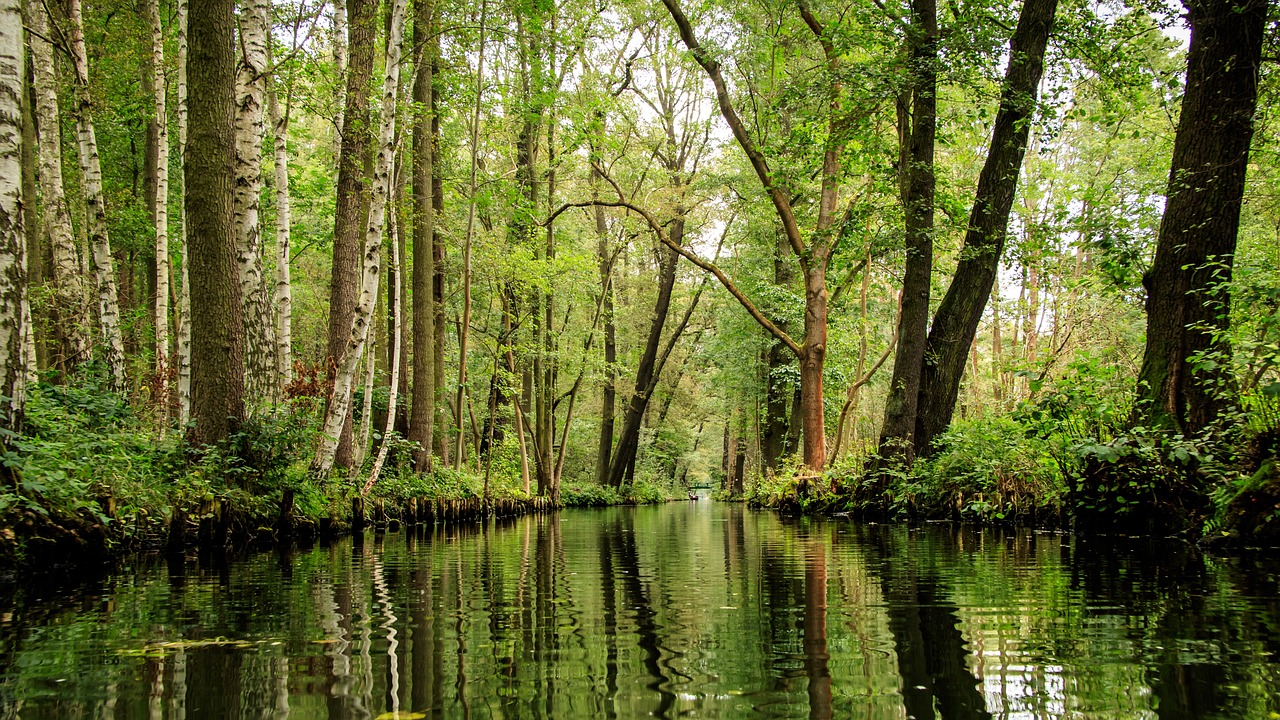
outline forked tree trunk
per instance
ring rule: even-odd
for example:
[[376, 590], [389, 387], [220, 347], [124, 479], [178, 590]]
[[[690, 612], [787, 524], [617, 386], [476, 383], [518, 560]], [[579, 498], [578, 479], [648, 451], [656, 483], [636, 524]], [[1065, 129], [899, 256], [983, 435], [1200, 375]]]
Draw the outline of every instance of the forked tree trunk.
[[59, 338], [61, 365], [58, 369], [65, 375], [88, 358], [89, 345], [85, 334], [90, 324], [84, 283], [72, 230], [71, 216], [62, 181], [61, 117], [59, 110], [53, 48], [46, 40], [50, 35], [48, 14], [43, 6], [34, 4], [27, 16], [32, 31], [29, 38], [32, 61], [39, 149], [39, 177], [43, 226], [48, 237], [53, 261], [52, 270], [55, 331]]
[[[349, 0], [348, 9], [349, 64], [346, 69], [346, 101], [343, 112], [336, 201], [327, 350], [328, 361], [336, 365], [343, 361], [349, 342], [361, 291], [361, 207], [364, 191], [363, 166], [369, 142], [369, 109], [371, 80], [374, 66], [377, 3], [372, 0]], [[347, 416], [339, 433], [335, 462], [343, 468], [353, 469], [351, 414], [348, 398]], [[335, 389], [329, 406], [338, 395]]]
[[901, 200], [904, 213], [906, 258], [902, 288], [902, 306], [897, 331], [898, 343], [882, 429], [879, 453], [882, 461], [912, 463], [916, 450], [913, 440], [928, 328], [932, 264], [936, 182], [934, 168], [937, 115], [936, 109], [938, 34], [936, 0], [912, 0], [912, 24], [907, 33], [911, 83], [909, 108], [899, 104], [899, 123]]
[[[25, 244], [21, 184], [21, 98], [24, 92], [25, 62], [21, 5], [17, 0], [3, 0], [0, 4], [0, 429], [14, 433], [21, 430], [29, 368], [26, 364], [24, 317], [26, 282]], [[0, 446], [7, 449], [9, 441], [0, 439]]]
[[434, 340], [435, 336], [435, 307], [432, 286], [435, 270], [434, 246], [435, 216], [433, 205], [434, 144], [432, 134], [431, 92], [434, 80], [433, 67], [433, 44], [428, 41], [432, 29], [433, 3], [429, 0], [417, 0], [415, 4], [414, 39], [418, 54], [416, 75], [412, 91], [414, 105], [412, 190], [413, 200], [413, 373], [411, 414], [408, 439], [418, 444], [413, 456], [414, 467], [421, 471], [431, 471], [432, 464], [436, 393]]
[[[1134, 421], [1192, 436], [1212, 426], [1234, 401], [1225, 331], [1230, 327], [1228, 283], [1231, 277], [1258, 93], [1259, 66], [1269, 3], [1264, 0], [1186, 0], [1191, 31], [1185, 92], [1176, 135], [1165, 209], [1153, 264], [1142, 280], [1147, 290], [1147, 336], [1134, 414]], [[1206, 354], [1211, 362], [1196, 360], [1199, 354]]]
[[1026, 0], [1010, 44], [1010, 61], [1004, 81], [988, 156], [981, 171], [961, 257], [951, 284], [935, 314], [929, 333], [918, 401], [914, 445], [917, 456], [931, 452], [933, 442], [950, 424], [971, 346], [991, 292], [1005, 243], [1007, 228], [1034, 112], [1045, 52], [1057, 6], [1057, 0]]
[[[154, 93], [153, 104], [156, 148], [154, 174], [155, 193], [152, 217], [155, 228], [155, 281], [154, 324], [157, 371], [168, 367], [170, 355], [169, 328], [170, 265], [168, 235], [169, 147], [167, 104], [167, 85], [164, 60], [164, 39], [158, 0], [144, 0], [143, 5], [150, 32], [151, 47], [150, 68]], [[169, 403], [166, 397], [162, 407], [167, 408]]]
[[190, 136], [186, 144], [184, 168], [191, 304], [190, 326], [199, 330], [192, 335], [191, 427], [187, 439], [196, 447], [223, 442], [244, 417], [243, 329], [236, 271], [234, 208], [235, 104], [235, 0], [191, 0], [190, 13], [201, 20], [189, 28], [189, 90], [201, 101], [190, 106]]
[[381, 107], [381, 122], [368, 221], [365, 228], [363, 276], [360, 298], [349, 331], [348, 339], [340, 361], [317, 453], [311, 468], [316, 476], [326, 476], [333, 467], [341, 435], [350, 415], [353, 381], [360, 357], [367, 343], [379, 285], [382, 238], [392, 181], [391, 174], [395, 150], [395, 110], [398, 85], [405, 10], [405, 0], [393, 0], [384, 67]]
[[115, 272], [107, 229], [105, 200], [97, 142], [91, 113], [92, 103], [80, 0], [69, 0], [67, 5], [71, 32], [71, 52], [74, 68], [76, 95], [74, 114], [76, 120], [80, 166], [87, 212], [87, 229], [92, 250], [98, 288], [99, 318], [104, 355], [113, 391], [122, 392], [127, 388], [123, 342], [120, 329], [120, 315], [116, 287]]
[[264, 109], [268, 55], [269, 0], [241, 0], [239, 22], [236, 112], [235, 216], [237, 243], [237, 264], [245, 331], [245, 379], [246, 401], [251, 412], [256, 406], [274, 401], [279, 384], [276, 375], [276, 348], [273, 316], [263, 269], [263, 250], [260, 208], [262, 185], [262, 145], [265, 132]]

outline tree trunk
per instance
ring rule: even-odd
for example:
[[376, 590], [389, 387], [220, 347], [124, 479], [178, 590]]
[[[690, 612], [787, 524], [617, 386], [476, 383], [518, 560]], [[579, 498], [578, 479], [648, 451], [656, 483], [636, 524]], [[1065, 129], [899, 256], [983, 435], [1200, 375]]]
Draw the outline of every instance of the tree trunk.
[[365, 348], [375, 307], [379, 280], [382, 238], [392, 181], [391, 174], [395, 150], [395, 113], [404, 22], [405, 0], [393, 0], [389, 35], [387, 39], [381, 102], [381, 123], [378, 139], [378, 152], [373, 179], [373, 192], [365, 229], [363, 275], [360, 298], [350, 326], [346, 346], [342, 354], [317, 453], [312, 465], [312, 473], [323, 478], [334, 466], [343, 429], [350, 421], [352, 386], [361, 353]]
[[1165, 212], [1161, 223], [1154, 262], [1142, 281], [1147, 290], [1147, 336], [1134, 414], [1135, 422], [1192, 436], [1212, 426], [1233, 403], [1226, 331], [1230, 322], [1227, 284], [1231, 277], [1256, 107], [1261, 50], [1269, 4], [1263, 0], [1186, 0], [1192, 38], [1187, 57], [1187, 80], [1175, 141]]
[[934, 163], [937, 116], [936, 107], [938, 26], [935, 0], [912, 0], [912, 26], [907, 34], [911, 68], [911, 100], [909, 109], [900, 100], [898, 112], [899, 123], [901, 200], [904, 213], [906, 261], [902, 289], [902, 305], [897, 333], [899, 339], [881, 433], [879, 456], [887, 462], [901, 461], [909, 466], [917, 450], [912, 443], [928, 328], [932, 265], [936, 181]]
[[[21, 99], [26, 75], [21, 4], [14, 0], [6, 0], [0, 7], [0, 399], [0, 429], [9, 432], [21, 432], [29, 370], [26, 364], [24, 314], [26, 285], [25, 236], [23, 225], [23, 203], [21, 179]], [[0, 447], [8, 449], [8, 439], [0, 440]]]
[[33, 383], [38, 380], [38, 372], [49, 367], [50, 351], [53, 345], [48, 333], [43, 333], [38, 344], [35, 335], [35, 319], [32, 315], [30, 296], [32, 287], [42, 292], [46, 281], [45, 258], [37, 199], [36, 128], [34, 114], [33, 74], [29, 54], [23, 63], [22, 90], [19, 101], [21, 134], [20, 139], [21, 195], [24, 199], [23, 212], [24, 257], [27, 263], [27, 290], [24, 295], [23, 316], [24, 351], [28, 356], [29, 381]]
[[[152, 217], [155, 228], [155, 277], [154, 324], [157, 371], [168, 368], [170, 355], [169, 340], [169, 324], [170, 268], [168, 238], [169, 144], [167, 106], [167, 84], [164, 67], [164, 39], [158, 0], [143, 0], [143, 9], [149, 26], [151, 46], [150, 71], [153, 88], [155, 151], [155, 165], [151, 172], [154, 178], [154, 193]], [[167, 413], [168, 398], [163, 403]]]
[[332, 147], [333, 166], [336, 172], [340, 167], [345, 129], [345, 112], [348, 83], [347, 75], [348, 55], [348, 21], [347, 0], [333, 0], [331, 43], [335, 81], [334, 86], [334, 112], [332, 122]]
[[1026, 147], [1043, 67], [1044, 55], [1057, 7], [1057, 0], [1026, 0], [1009, 46], [1012, 60], [1007, 68], [989, 152], [980, 176], [961, 258], [953, 279], [933, 319], [928, 339], [918, 401], [914, 445], [917, 455], [928, 454], [934, 441], [951, 422], [969, 352], [991, 291], [1005, 243], [1007, 227]]
[[[355, 321], [361, 278], [361, 205], [364, 192], [363, 164], [369, 146], [370, 88], [374, 64], [377, 4], [371, 0], [348, 0], [350, 61], [346, 76], [346, 102], [343, 112], [336, 201], [327, 352], [332, 371], [344, 358]], [[350, 407], [339, 434], [334, 463], [350, 471], [354, 465]], [[329, 405], [338, 394], [336, 388]]]
[[[433, 349], [435, 393], [434, 443], [441, 462], [447, 465], [449, 461], [449, 452], [445, 422], [446, 401], [444, 380], [446, 331], [444, 294], [445, 290], [445, 278], [444, 269], [445, 247], [443, 233], [433, 232], [432, 245], [434, 272], [432, 279], [432, 295], [434, 307], [434, 328]], [[433, 82], [431, 86], [431, 150], [433, 159], [440, 155], [441, 141], [440, 118], [440, 88], [439, 75], [440, 50], [439, 33], [433, 33], [430, 45]], [[431, 178], [432, 207], [437, 218], [444, 213], [444, 199], [443, 176], [440, 166], [433, 162]]]
[[283, 111], [280, 106], [278, 89], [272, 84], [269, 96], [269, 110], [274, 136], [274, 179], [276, 204], [276, 278], [274, 297], [276, 320], [275, 377], [278, 383], [278, 397], [283, 398], [284, 388], [292, 381], [292, 291], [290, 271], [291, 253], [291, 216], [288, 165], [288, 131], [291, 111], [292, 77], [285, 82], [285, 99]]
[[[677, 262], [680, 256], [664, 246], [660, 251], [660, 259], [657, 296], [644, 351], [638, 365], [634, 392], [625, 407], [622, 430], [612, 459], [609, 476], [609, 485], [616, 488], [623, 484], [627, 468], [636, 458], [642, 421], [654, 384], [655, 368], [663, 330], [669, 312]], [[678, 215], [672, 222], [670, 235], [672, 242], [679, 244], [683, 240], [684, 218]]]
[[41, 195], [42, 223], [51, 244], [54, 329], [58, 336], [60, 361], [57, 368], [65, 377], [88, 357], [88, 344], [85, 334], [90, 322], [85, 301], [86, 293], [73, 234], [70, 210], [63, 188], [62, 173], [61, 119], [57, 95], [57, 81], [52, 46], [44, 39], [49, 37], [49, 18], [43, 6], [34, 6], [29, 13], [28, 21], [32, 31], [29, 40], [32, 58], [39, 151], [39, 178]]
[[435, 59], [429, 39], [433, 25], [434, 3], [430, 0], [416, 0], [414, 26], [415, 46], [418, 50], [417, 71], [412, 91], [412, 98], [415, 105], [413, 140], [414, 163], [412, 173], [413, 213], [413, 362], [412, 405], [408, 439], [418, 445], [413, 454], [414, 467], [421, 471], [431, 471], [436, 399], [434, 340], [435, 336], [435, 307], [432, 284], [436, 269], [434, 254], [435, 214], [433, 208], [432, 178], [434, 174], [434, 142], [431, 132], [432, 113], [430, 109], [431, 92], [434, 82], [433, 64]]
[[127, 389], [123, 341], [120, 330], [120, 314], [116, 288], [115, 270], [107, 230], [105, 199], [102, 187], [102, 177], [97, 143], [91, 112], [92, 98], [88, 75], [88, 61], [85, 44], [80, 0], [68, 0], [67, 6], [71, 29], [71, 51], [75, 73], [76, 99], [74, 115], [76, 119], [80, 165], [85, 200], [87, 207], [87, 226], [98, 284], [99, 319], [105, 358], [113, 391], [122, 392]]
[[[766, 356], [766, 391], [765, 416], [760, 440], [763, 470], [776, 472], [779, 459], [784, 455], [795, 450], [788, 415], [791, 408], [795, 388], [788, 371], [794, 365], [795, 357], [782, 341], [775, 339]], [[784, 234], [776, 233], [774, 254], [774, 284], [785, 298], [794, 283], [795, 275], [791, 260], [791, 249]], [[774, 321], [783, 331], [788, 330], [785, 317], [777, 316]]]
[[245, 389], [250, 411], [256, 406], [274, 401], [279, 384], [276, 374], [276, 348], [272, 310], [264, 275], [260, 204], [262, 185], [262, 145], [265, 132], [264, 103], [268, 65], [269, 0], [241, 0], [239, 22], [236, 116], [235, 215], [237, 239], [237, 263], [245, 331]]
[[189, 28], [189, 91], [201, 100], [189, 108], [190, 135], [186, 142], [184, 163], [186, 215], [190, 265], [189, 276], [191, 302], [190, 326], [200, 330], [192, 334], [191, 397], [192, 425], [187, 439], [195, 447], [223, 442], [244, 416], [243, 328], [235, 259], [234, 195], [235, 119], [235, 0], [191, 0], [190, 12], [201, 20]]
[[[608, 249], [607, 232], [603, 207], [597, 206], [595, 210], [595, 220], [598, 243], [598, 257], [600, 270], [604, 329], [604, 380], [602, 393], [601, 424], [595, 477], [597, 482], [602, 485], [607, 483], [612, 451], [615, 415], [616, 381], [616, 327], [614, 321], [614, 293]], [[593, 168], [592, 176], [598, 184], [598, 172]]]
[[189, 267], [189, 234], [185, 200], [187, 193], [185, 175], [186, 151], [188, 136], [188, 43], [188, 9], [187, 0], [177, 0], [178, 77], [177, 82], [177, 121], [179, 137], [179, 156], [185, 170], [179, 174], [179, 193], [183, 200], [181, 215], [181, 276], [177, 327], [178, 331], [178, 396], [180, 425], [185, 426], [191, 415], [191, 373], [192, 369], [191, 322], [191, 305]]

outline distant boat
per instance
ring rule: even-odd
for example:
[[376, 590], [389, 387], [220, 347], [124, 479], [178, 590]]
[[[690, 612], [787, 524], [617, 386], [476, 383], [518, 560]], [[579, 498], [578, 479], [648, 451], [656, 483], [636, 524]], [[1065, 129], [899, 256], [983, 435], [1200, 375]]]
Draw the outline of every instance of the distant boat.
[[688, 499], [694, 501], [698, 500], [699, 496], [696, 494], [691, 493], [689, 494], [688, 495]]

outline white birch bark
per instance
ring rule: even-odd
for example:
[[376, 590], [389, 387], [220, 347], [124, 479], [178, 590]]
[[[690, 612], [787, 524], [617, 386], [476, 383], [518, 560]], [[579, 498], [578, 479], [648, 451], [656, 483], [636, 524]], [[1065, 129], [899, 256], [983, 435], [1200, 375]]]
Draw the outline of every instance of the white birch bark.
[[284, 388], [292, 379], [291, 322], [292, 300], [290, 269], [291, 219], [287, 137], [291, 104], [291, 88], [287, 86], [283, 112], [281, 109], [277, 90], [273, 87], [269, 95], [269, 107], [274, 135], [274, 179], [276, 202], [276, 281], [274, 294], [276, 319], [276, 370], [282, 398]]
[[87, 212], [87, 230], [92, 251], [98, 289], [99, 321], [106, 360], [113, 390], [123, 393], [127, 385], [125, 362], [114, 268], [107, 228], [105, 200], [98, 148], [92, 117], [92, 99], [89, 86], [88, 65], [80, 0], [69, 0], [67, 4], [71, 34], [71, 51], [75, 73], [76, 99], [75, 108], [80, 166]]
[[260, 208], [262, 185], [262, 146], [264, 134], [264, 103], [267, 67], [268, 21], [271, 0], [243, 0], [240, 5], [239, 19], [240, 37], [236, 84], [236, 143], [235, 214], [237, 261], [245, 334], [245, 395], [247, 408], [251, 413], [257, 405], [275, 400], [278, 388], [276, 377], [274, 324], [264, 276]]
[[38, 140], [39, 181], [42, 198], [42, 223], [50, 243], [54, 300], [57, 316], [59, 335], [64, 339], [68, 365], [75, 365], [87, 359], [88, 343], [85, 333], [89, 323], [85, 289], [79, 256], [73, 234], [71, 216], [62, 181], [61, 121], [58, 103], [53, 47], [46, 39], [50, 36], [48, 15], [43, 6], [33, 3], [29, 8], [27, 21], [32, 30], [29, 42], [32, 58], [36, 116], [39, 129]]
[[157, 133], [155, 180], [155, 202], [152, 213], [155, 230], [155, 263], [156, 267], [154, 319], [157, 371], [167, 367], [170, 358], [169, 327], [170, 264], [168, 242], [169, 143], [167, 105], [167, 81], [164, 64], [164, 39], [158, 0], [147, 0], [145, 9], [151, 36], [151, 65], [154, 89], [154, 110]]
[[[401, 263], [398, 238], [393, 237], [391, 241], [391, 268], [394, 274], [394, 286], [395, 309], [393, 321], [393, 333], [395, 340], [395, 347], [391, 355], [390, 382], [387, 417], [380, 446], [369, 476], [362, 490], [362, 494], [366, 495], [377, 482], [387, 457], [389, 448], [389, 439], [395, 428], [399, 380], [402, 370], [400, 362], [401, 356], [399, 349], [404, 341], [403, 323], [404, 305], [403, 273]], [[402, 226], [397, 225], [398, 232], [403, 232]]]
[[[188, 238], [185, 203], [185, 172], [179, 172], [179, 192], [183, 199], [181, 214], [181, 270], [179, 304], [177, 321], [178, 335], [178, 388], [180, 415], [180, 424], [185, 427], [190, 419], [191, 399], [191, 360], [190, 291], [188, 265]], [[176, 115], [177, 119], [179, 155], [184, 166], [187, 141], [187, 109], [188, 105], [187, 76], [188, 48], [187, 44], [188, 12], [187, 0], [178, 0], [177, 36], [178, 52], [177, 104]]]
[[[361, 428], [358, 441], [353, 449], [354, 459], [353, 465], [357, 470], [362, 467], [369, 447], [371, 434], [373, 405], [372, 401], [376, 364], [376, 336], [374, 341], [366, 343], [364, 356], [366, 361], [366, 365], [364, 373]], [[374, 301], [376, 307], [377, 294], [375, 290]]]
[[22, 14], [20, 0], [0, 0], [0, 397], [7, 398], [0, 401], [0, 429], [20, 430], [29, 371], [26, 362], [24, 312], [26, 284], [25, 239], [22, 208], [21, 167], [22, 118], [21, 103], [25, 73]]
[[346, 348], [340, 361], [334, 384], [333, 395], [325, 421], [318, 449], [311, 468], [314, 474], [324, 476], [332, 469], [341, 431], [351, 404], [353, 381], [362, 351], [367, 340], [379, 285], [381, 245], [391, 184], [391, 172], [394, 150], [396, 103], [403, 36], [406, 0], [393, 0], [384, 67], [378, 152], [372, 186], [373, 191], [365, 234], [365, 247], [361, 293]]
[[346, 96], [346, 72], [348, 60], [347, 14], [345, 0], [334, 0], [332, 18], [332, 48], [335, 78], [334, 94], [335, 108], [333, 119], [332, 156], [333, 169], [336, 174], [340, 160], [341, 152], [342, 127], [344, 119]]

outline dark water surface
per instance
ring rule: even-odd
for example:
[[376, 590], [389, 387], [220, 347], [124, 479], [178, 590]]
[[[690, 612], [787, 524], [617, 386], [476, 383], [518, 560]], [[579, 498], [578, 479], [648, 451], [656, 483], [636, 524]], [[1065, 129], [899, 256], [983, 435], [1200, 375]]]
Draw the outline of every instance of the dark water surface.
[[679, 717], [740, 718], [1280, 718], [1280, 602], [1275, 561], [1211, 558], [1175, 541], [1086, 540], [1058, 534], [873, 526], [838, 521], [798, 520], [704, 500], [657, 507], [570, 511], [500, 524], [389, 533], [294, 552], [256, 554], [224, 562], [150, 560], [84, 587], [54, 590], [33, 584], [0, 589], [0, 718], [588, 718]]

